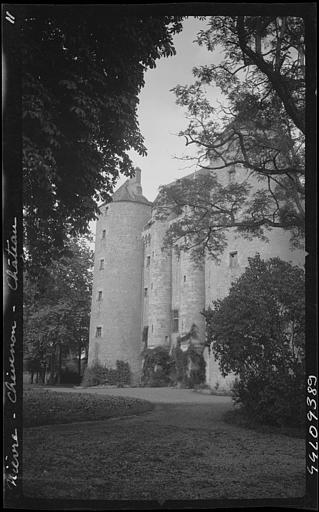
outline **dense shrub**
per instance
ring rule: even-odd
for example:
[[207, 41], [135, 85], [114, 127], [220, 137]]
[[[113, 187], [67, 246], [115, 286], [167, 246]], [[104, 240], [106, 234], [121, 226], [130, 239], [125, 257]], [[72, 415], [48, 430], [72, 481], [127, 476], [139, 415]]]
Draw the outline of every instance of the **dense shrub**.
[[213, 350], [224, 376], [232, 372], [238, 377], [233, 390], [235, 402], [241, 406], [249, 418], [273, 425], [299, 426], [303, 423], [305, 398], [304, 394], [305, 384], [304, 352], [305, 334], [304, 273], [302, 269], [276, 258], [264, 261], [257, 255], [249, 260], [249, 265], [239, 279], [232, 285], [228, 296], [222, 300], [214, 301], [214, 308], [205, 312], [207, 323], [207, 339], [213, 346]]
[[108, 368], [106, 365], [104, 366], [97, 362], [92, 365], [87, 367], [85, 370], [82, 382], [83, 386], [87, 387], [99, 385], [115, 385], [119, 387], [126, 385], [130, 385], [131, 381], [131, 377], [129, 365], [127, 362], [116, 360], [116, 368]]
[[[194, 323], [189, 332], [181, 337], [178, 337], [176, 346], [171, 350], [166, 346], [158, 346], [153, 349], [145, 349], [142, 355], [144, 356], [142, 379], [142, 384], [146, 386], [158, 387], [163, 386], [177, 386], [187, 388], [193, 388], [205, 382], [205, 368], [206, 364], [202, 354], [202, 348], [198, 343], [196, 348], [192, 342], [198, 338], [198, 330]], [[180, 349], [181, 342], [188, 342], [188, 347], [186, 351]]]
[[154, 387], [169, 386], [173, 384], [175, 379], [175, 373], [174, 362], [169, 353], [169, 348], [164, 346], [159, 346], [152, 349], [145, 349], [142, 355], [144, 359], [142, 373], [142, 385]]
[[82, 377], [75, 371], [71, 369], [67, 368], [61, 370], [61, 381], [60, 379], [61, 384], [70, 384], [79, 385], [81, 382]]
[[180, 345], [180, 339], [177, 343], [172, 352], [172, 356], [175, 362], [176, 370], [176, 383], [181, 387], [192, 388], [196, 387], [205, 382], [205, 370], [206, 364], [200, 349], [195, 348], [191, 343], [186, 351], [181, 350]]
[[251, 419], [253, 423], [263, 423], [275, 426], [303, 426], [305, 419], [305, 388], [303, 379], [298, 379], [295, 375], [291, 375], [276, 371], [267, 376], [263, 375], [259, 377], [251, 377], [246, 381], [236, 380], [233, 387], [233, 394], [235, 402], [242, 406], [242, 410], [246, 412], [247, 417]]

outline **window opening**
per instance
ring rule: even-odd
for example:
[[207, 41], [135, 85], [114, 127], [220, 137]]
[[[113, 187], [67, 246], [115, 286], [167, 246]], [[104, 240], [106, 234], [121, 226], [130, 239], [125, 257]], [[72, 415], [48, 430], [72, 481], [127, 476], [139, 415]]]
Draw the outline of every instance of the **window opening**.
[[173, 310], [172, 313], [172, 331], [174, 332], [178, 332], [179, 328], [179, 311], [177, 310]]
[[229, 253], [229, 264], [230, 268], [233, 268], [238, 267], [238, 252], [236, 251], [234, 251]]

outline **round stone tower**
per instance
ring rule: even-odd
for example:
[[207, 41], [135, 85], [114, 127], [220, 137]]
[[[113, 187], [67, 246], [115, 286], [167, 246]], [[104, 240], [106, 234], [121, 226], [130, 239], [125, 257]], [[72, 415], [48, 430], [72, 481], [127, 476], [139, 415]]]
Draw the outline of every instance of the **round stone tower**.
[[113, 195], [113, 201], [101, 208], [101, 214], [97, 222], [96, 234], [94, 272], [92, 298], [88, 365], [98, 362], [110, 368], [116, 368], [116, 360], [128, 362], [130, 367], [132, 378], [132, 384], [138, 384], [140, 380], [141, 364], [140, 356], [141, 346], [142, 298], [143, 276], [143, 252], [142, 231], [144, 226], [151, 216], [151, 204], [142, 194], [140, 169], [136, 169], [135, 177], [126, 181]]

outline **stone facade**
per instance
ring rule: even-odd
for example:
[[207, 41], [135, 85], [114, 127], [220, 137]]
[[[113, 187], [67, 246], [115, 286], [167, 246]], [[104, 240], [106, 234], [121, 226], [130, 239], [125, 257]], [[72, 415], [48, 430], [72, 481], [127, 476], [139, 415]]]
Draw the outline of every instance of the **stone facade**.
[[[230, 230], [228, 236], [228, 246], [218, 265], [208, 257], [202, 267], [195, 266], [185, 252], [178, 257], [174, 251], [163, 248], [163, 239], [170, 220], [165, 221], [155, 220], [152, 210], [152, 205], [142, 194], [139, 168], [135, 177], [126, 181], [113, 196], [113, 202], [103, 207], [97, 225], [89, 352], [89, 365], [96, 361], [114, 368], [118, 359], [129, 363], [135, 386], [140, 383], [142, 361], [141, 354], [146, 342], [149, 348], [161, 345], [174, 346], [177, 337], [190, 331], [193, 324], [197, 327], [197, 337], [194, 343], [203, 343], [205, 339], [205, 321], [201, 312], [215, 300], [226, 295], [233, 280], [243, 272], [248, 263], [248, 258], [259, 252], [265, 259], [276, 256], [299, 265], [304, 265], [304, 252], [299, 250], [291, 251], [289, 245], [289, 235], [278, 228], [269, 234], [270, 242], [266, 243], [256, 239], [249, 241], [242, 239]], [[232, 377], [223, 378], [211, 350], [205, 349], [204, 354], [206, 362], [206, 381], [211, 387], [221, 389], [229, 387]]]
[[90, 330], [89, 356], [88, 364], [98, 361], [110, 367], [115, 367], [117, 359], [129, 362], [132, 373], [134, 383], [138, 383], [141, 369], [140, 355], [141, 337], [141, 321], [143, 266], [143, 242], [141, 236], [142, 229], [151, 216], [151, 204], [141, 195], [140, 175], [133, 179], [128, 181], [114, 194], [113, 202], [101, 208], [101, 214], [97, 223]]

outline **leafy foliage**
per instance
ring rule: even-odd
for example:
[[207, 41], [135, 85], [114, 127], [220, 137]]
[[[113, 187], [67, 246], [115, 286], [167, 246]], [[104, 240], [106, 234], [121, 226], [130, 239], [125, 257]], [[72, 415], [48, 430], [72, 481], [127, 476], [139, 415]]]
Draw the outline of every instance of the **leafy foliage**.
[[240, 378], [235, 387], [235, 401], [241, 404], [249, 415], [262, 421], [277, 424], [302, 421], [303, 415], [305, 363], [305, 332], [304, 273], [302, 269], [276, 258], [264, 262], [258, 254], [249, 260], [249, 265], [246, 270], [232, 286], [228, 296], [222, 300], [214, 301], [213, 308], [205, 312], [207, 324], [207, 341], [212, 344], [214, 353], [219, 362], [223, 376], [233, 372]]
[[97, 362], [92, 365], [87, 367], [85, 370], [82, 382], [82, 386], [87, 387], [106, 384], [111, 385], [117, 385], [118, 387], [122, 387], [125, 385], [130, 385], [131, 381], [131, 377], [129, 365], [127, 362], [116, 360], [116, 368], [108, 368], [105, 364], [104, 366]]
[[[219, 51], [224, 56], [218, 64], [193, 68], [195, 82], [189, 86], [178, 85], [174, 89], [178, 104], [188, 110], [189, 126], [179, 134], [185, 138], [186, 146], [195, 146], [199, 153], [194, 157], [188, 156], [185, 160], [194, 161], [197, 166], [227, 176], [227, 171], [236, 171], [239, 198], [245, 198], [244, 210], [233, 211], [231, 197], [226, 208], [225, 227], [232, 225], [243, 233], [264, 236], [263, 228], [282, 228], [291, 231], [293, 245], [299, 245], [304, 237], [305, 161], [304, 132], [305, 89], [304, 28], [302, 19], [291, 17], [215, 16], [209, 19], [209, 28], [200, 32], [197, 39], [198, 43], [217, 55]], [[189, 190], [186, 205], [190, 204], [192, 209], [189, 213], [188, 246], [197, 245], [198, 241], [192, 232], [198, 221], [197, 208], [201, 209], [200, 214], [205, 216], [199, 227], [204, 244], [214, 243], [218, 234], [215, 228], [210, 229], [211, 216], [215, 216], [215, 203], [207, 197], [199, 204], [195, 185]], [[209, 86], [217, 86], [224, 95], [223, 105], [219, 107], [212, 106], [209, 97]], [[224, 207], [227, 200], [228, 186], [224, 191]], [[179, 188], [173, 184], [172, 192]], [[179, 233], [173, 233], [175, 240]]]
[[206, 364], [202, 354], [202, 350], [195, 347], [190, 341], [187, 350], [181, 350], [181, 343], [192, 338], [192, 328], [189, 334], [178, 338], [176, 346], [173, 349], [172, 356], [175, 362], [176, 370], [176, 382], [179, 386], [187, 388], [193, 388], [205, 382], [205, 370]]
[[89, 337], [89, 323], [91, 299], [93, 253], [88, 249], [84, 240], [70, 239], [67, 246], [68, 253], [61, 256], [57, 260], [52, 260], [50, 265], [37, 276], [30, 274], [25, 269], [24, 276], [24, 350], [25, 368], [33, 374], [39, 373], [43, 383], [45, 374], [48, 370], [52, 379], [60, 379], [63, 361], [70, 354], [76, 355], [80, 358], [83, 350], [87, 350]]
[[154, 68], [157, 59], [163, 56], [167, 57], [175, 53], [172, 40], [173, 34], [182, 30], [181, 17], [169, 16], [131, 16], [102, 5], [85, 6], [85, 11], [66, 5], [31, 5], [24, 8], [25, 17], [22, 28], [23, 98], [23, 162], [25, 235], [29, 258], [36, 264], [45, 263], [55, 247], [62, 247], [67, 231], [73, 235], [82, 235], [87, 232], [89, 222], [97, 217], [99, 200], [110, 201], [114, 186], [120, 174], [130, 176], [134, 173], [131, 161], [127, 153], [131, 148], [141, 155], [146, 154], [137, 119], [138, 95], [144, 84], [144, 73], [147, 68]]
[[[178, 337], [176, 345], [171, 349], [165, 346], [158, 346], [152, 349], [148, 348], [143, 351], [144, 362], [143, 362], [142, 385], [147, 386], [156, 387], [177, 385], [184, 388], [192, 388], [201, 384], [205, 381], [205, 362], [202, 353], [202, 349], [194, 346], [192, 340], [197, 339], [197, 328], [194, 323], [192, 327], [183, 337]], [[182, 342], [188, 342], [187, 350], [181, 350], [180, 346]]]
[[175, 371], [174, 366], [174, 362], [171, 358], [169, 348], [164, 346], [158, 346], [153, 349], [148, 348], [143, 351], [143, 359], [144, 357], [142, 376], [142, 385], [146, 386], [157, 387], [172, 385], [174, 381], [174, 375]]
[[195, 177], [186, 177], [166, 187], [162, 187], [155, 203], [156, 209], [155, 217], [161, 221], [168, 217], [170, 221], [164, 240], [164, 245], [168, 247], [173, 246], [178, 255], [181, 251], [189, 251], [192, 258], [199, 263], [207, 253], [211, 258], [218, 259], [227, 246], [227, 228], [242, 227], [242, 222], [236, 221], [236, 217], [245, 208], [247, 193], [250, 189], [249, 184], [245, 183], [224, 186], [220, 184], [216, 175], [207, 172], [199, 174]]

